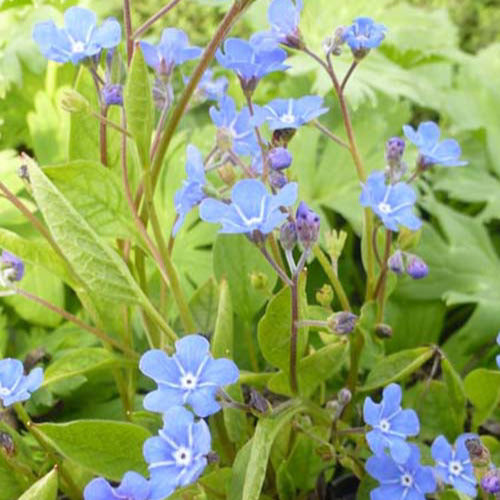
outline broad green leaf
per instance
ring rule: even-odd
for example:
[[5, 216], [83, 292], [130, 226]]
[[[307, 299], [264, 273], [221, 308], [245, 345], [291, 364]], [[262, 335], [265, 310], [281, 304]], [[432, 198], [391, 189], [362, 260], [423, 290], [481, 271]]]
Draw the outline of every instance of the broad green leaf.
[[[219, 235], [216, 240], [213, 251], [214, 269], [216, 277], [219, 282], [223, 279], [227, 280], [231, 294], [233, 304], [238, 304], [237, 313], [246, 319], [251, 320], [269, 297], [270, 292], [273, 288], [277, 278], [275, 272], [256, 247], [248, 241], [244, 235]], [[264, 273], [268, 280], [268, 288], [264, 290], [256, 290], [251, 283], [251, 273]]]
[[465, 390], [467, 397], [474, 407], [473, 418], [473, 424], [475, 429], [491, 416], [493, 412], [500, 402], [500, 370], [491, 370], [480, 368], [469, 373], [464, 381]]
[[276, 473], [276, 486], [278, 493], [279, 500], [294, 500], [296, 495], [296, 488], [293, 476], [289, 473], [286, 461], [281, 463]]
[[130, 470], [134, 470], [142, 474], [146, 474], [146, 465], [143, 458], [142, 451], [143, 443], [151, 434], [143, 427], [131, 423], [96, 420], [83, 420], [60, 424], [45, 423], [36, 425], [36, 428], [61, 454], [97, 475], [101, 475], [111, 480], [120, 481], [125, 473]]
[[123, 185], [118, 177], [112, 170], [103, 167], [101, 163], [85, 160], [81, 160], [42, 168], [45, 174], [55, 186], [92, 228], [95, 232], [101, 236], [113, 238], [136, 238], [136, 230], [125, 198]]
[[30, 487], [18, 500], [56, 500], [58, 491], [58, 474], [56, 469], [54, 469]]
[[8, 464], [7, 460], [2, 452], [0, 456], [0, 482], [1, 486], [0, 491], [0, 500], [9, 500], [18, 499], [20, 495], [25, 488], [17, 477], [12, 468]]
[[433, 347], [422, 347], [398, 352], [388, 356], [377, 363], [368, 375], [364, 385], [361, 389], [363, 391], [370, 391], [400, 380], [415, 372], [420, 367], [433, 356], [435, 351]]
[[[309, 396], [315, 391], [319, 384], [327, 380], [341, 369], [345, 360], [348, 350], [348, 344], [343, 342], [329, 344], [310, 355], [301, 359], [297, 368], [298, 374], [299, 392], [305, 397]], [[289, 387], [289, 379], [287, 374], [280, 372], [272, 377], [268, 384], [268, 388], [273, 392], [284, 394], [291, 395], [291, 391]]]
[[198, 331], [209, 333], [214, 331], [217, 313], [218, 301], [218, 287], [215, 279], [212, 277], [194, 292], [189, 302], [189, 307]]
[[144, 57], [140, 48], [136, 48], [130, 65], [128, 76], [124, 91], [124, 106], [126, 111], [127, 121], [127, 127], [134, 138], [143, 166], [149, 165], [149, 155], [150, 145], [153, 128], [154, 111], [151, 88], [149, 81], [148, 69]]
[[464, 384], [460, 376], [456, 371], [448, 359], [444, 358], [441, 362], [441, 367], [443, 379], [447, 389], [449, 400], [451, 404], [450, 408], [456, 417], [457, 420], [462, 422], [462, 426], [465, 421], [466, 415], [466, 396]]

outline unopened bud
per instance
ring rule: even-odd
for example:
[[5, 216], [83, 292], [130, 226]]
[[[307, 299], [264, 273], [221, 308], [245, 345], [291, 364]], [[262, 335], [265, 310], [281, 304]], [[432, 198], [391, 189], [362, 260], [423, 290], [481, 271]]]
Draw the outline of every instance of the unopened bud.
[[388, 262], [388, 266], [391, 271], [398, 275], [402, 275], [405, 271], [405, 267], [404, 263], [403, 254], [400, 250], [398, 250], [389, 258]]
[[293, 250], [298, 240], [295, 222], [287, 221], [281, 226], [280, 231], [280, 242], [284, 250], [289, 251]]
[[333, 415], [336, 416], [340, 410], [341, 409], [341, 405], [339, 404], [338, 400], [331, 400], [326, 403], [326, 409], [332, 412]]
[[346, 388], [344, 388], [339, 391], [337, 396], [338, 400], [341, 405], [346, 406], [350, 402], [352, 398], [352, 394], [350, 390]]
[[280, 189], [284, 187], [287, 183], [288, 181], [286, 177], [282, 172], [278, 171], [271, 171], [269, 176], [270, 184], [276, 189]]
[[220, 460], [220, 458], [217, 452], [213, 451], [210, 451], [206, 456], [207, 463], [210, 464], [214, 464], [219, 462]]
[[269, 280], [267, 275], [261, 272], [252, 272], [250, 276], [250, 279], [252, 287], [257, 290], [264, 290], [268, 287]]
[[90, 109], [90, 104], [88, 100], [81, 94], [74, 90], [67, 90], [63, 92], [60, 103], [62, 108], [66, 111], [72, 113], [87, 113]]
[[250, 391], [250, 398], [249, 403], [250, 407], [254, 409], [260, 413], [267, 413], [271, 410], [271, 406], [269, 402], [255, 389], [251, 388]]
[[16, 282], [21, 281], [24, 275], [25, 269], [24, 263], [21, 259], [7, 251], [3, 249], [0, 259], [0, 269], [3, 279], [10, 282]]
[[483, 490], [487, 493], [492, 494], [496, 494], [500, 493], [500, 469], [492, 469], [488, 471], [484, 475], [481, 480], [481, 486]]
[[407, 259], [406, 272], [411, 278], [416, 280], [424, 278], [429, 274], [429, 269], [427, 265], [424, 260], [415, 255], [411, 254], [407, 254]]
[[15, 443], [14, 442], [11, 436], [11, 435], [6, 432], [0, 432], [0, 446], [3, 452], [9, 457], [11, 457], [15, 455], [16, 451]]
[[320, 305], [324, 307], [328, 307], [330, 306], [332, 302], [334, 297], [334, 293], [333, 289], [331, 285], [326, 284], [321, 287], [321, 289], [316, 292], [316, 300]]
[[330, 329], [334, 334], [343, 335], [351, 333], [354, 329], [358, 320], [358, 316], [350, 312], [346, 311], [343, 311], [330, 316], [327, 321]]
[[489, 465], [491, 458], [488, 448], [484, 446], [478, 437], [472, 437], [465, 440], [465, 445], [469, 453], [470, 460], [474, 466], [479, 467], [485, 467]]
[[385, 156], [388, 166], [392, 167], [399, 166], [401, 162], [405, 149], [405, 142], [403, 138], [397, 137], [392, 137], [387, 141], [386, 146]]
[[227, 162], [217, 169], [218, 174], [222, 180], [226, 185], [233, 185], [236, 179], [236, 173], [234, 168], [232, 164], [228, 162]]
[[270, 165], [273, 170], [282, 170], [288, 168], [292, 164], [293, 158], [290, 152], [285, 148], [280, 146], [272, 149], [268, 152], [268, 157]]
[[392, 328], [388, 325], [383, 323], [380, 323], [375, 326], [375, 333], [379, 338], [384, 339], [391, 338], [393, 334]]
[[296, 214], [296, 225], [298, 240], [305, 248], [310, 248], [318, 240], [320, 227], [320, 218], [318, 214], [310, 209], [306, 203], [303, 200], [299, 205]]
[[281, 146], [286, 147], [291, 140], [294, 136], [297, 130], [293, 128], [288, 128], [284, 129], [274, 130], [272, 138], [272, 143], [273, 147], [277, 147]]
[[230, 130], [223, 127], [217, 129], [216, 136], [216, 140], [217, 148], [222, 152], [227, 152], [231, 150], [233, 145], [233, 136]]
[[325, 234], [326, 244], [327, 250], [332, 260], [337, 261], [340, 257], [343, 251], [347, 237], [347, 233], [344, 231], [339, 231], [333, 230]]
[[123, 86], [119, 84], [106, 84], [101, 90], [101, 96], [104, 103], [108, 106], [114, 105], [123, 106]]
[[404, 227], [401, 227], [399, 233], [398, 237], [397, 242], [398, 247], [404, 251], [408, 251], [418, 246], [420, 239], [422, 230], [416, 231], [412, 231]]

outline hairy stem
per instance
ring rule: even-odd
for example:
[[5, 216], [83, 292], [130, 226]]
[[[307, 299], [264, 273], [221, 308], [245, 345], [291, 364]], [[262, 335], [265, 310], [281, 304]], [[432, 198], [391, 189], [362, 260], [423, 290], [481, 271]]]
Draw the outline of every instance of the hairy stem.
[[353, 62], [349, 68], [342, 82], [340, 87], [343, 93], [343, 91], [344, 91], [348, 81], [351, 76], [356, 68], [358, 64], [358, 61], [353, 61]]
[[388, 228], [386, 231], [386, 241], [383, 259], [383, 266], [381, 270], [379, 278], [375, 290], [374, 295], [377, 300], [378, 305], [377, 310], [377, 315], [376, 319], [377, 323], [381, 322], [383, 321], [385, 305], [386, 300], [385, 295], [387, 280], [388, 270], [388, 260], [389, 258], [392, 240], [392, 233]]
[[259, 248], [261, 252], [274, 269], [285, 284], [289, 286], [293, 286], [293, 282], [286, 274], [282, 267], [280, 267], [277, 263], [269, 254], [265, 246], [259, 246]]
[[101, 111], [100, 111], [102, 119], [99, 124], [99, 128], [100, 134], [99, 132], [100, 142], [100, 158], [101, 162], [104, 166], [108, 166], [107, 151], [107, 116], [108, 108], [106, 104], [101, 104]]
[[135, 30], [135, 31], [131, 36], [132, 39], [137, 39], [153, 25], [157, 21], [166, 14], [177, 5], [182, 1], [180, 0], [173, 0], [170, 2], [147, 20], [145, 23]]
[[297, 273], [292, 277], [291, 296], [291, 312], [290, 355], [290, 386], [292, 394], [296, 395], [298, 392], [297, 361], [298, 328], [299, 315], [298, 292], [298, 282], [299, 274]]
[[312, 123], [313, 125], [332, 141], [347, 149], [350, 149], [350, 146], [343, 140], [334, 134], [330, 131], [317, 120], [314, 120]]
[[125, 30], [126, 36], [127, 58], [127, 65], [129, 66], [131, 62], [134, 48], [132, 30], [131, 15], [130, 0], [124, 0], [123, 4], [124, 18]]

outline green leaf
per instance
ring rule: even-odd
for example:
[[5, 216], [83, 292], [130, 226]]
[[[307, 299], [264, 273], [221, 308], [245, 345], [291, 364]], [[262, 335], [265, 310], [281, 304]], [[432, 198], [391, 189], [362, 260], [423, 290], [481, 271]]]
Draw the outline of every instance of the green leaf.
[[[329, 344], [310, 355], [301, 359], [297, 367], [298, 373], [299, 391], [302, 396], [307, 397], [311, 395], [321, 383], [329, 379], [342, 368], [344, 362], [348, 351], [348, 344], [345, 342], [338, 342]], [[281, 394], [291, 395], [291, 391], [289, 385], [289, 379], [287, 374], [280, 372], [272, 377], [268, 384], [268, 388], [272, 391]]]
[[467, 397], [474, 406], [473, 421], [475, 429], [491, 416], [493, 412], [500, 402], [500, 371], [496, 370], [489, 370], [482, 368], [471, 371], [464, 380], [465, 390]]
[[127, 80], [124, 91], [124, 106], [126, 111], [127, 121], [127, 127], [134, 138], [143, 166], [149, 165], [149, 153], [152, 133], [153, 129], [154, 109], [150, 84], [147, 66], [140, 48], [135, 48], [131, 63]]
[[198, 288], [192, 296], [189, 302], [189, 308], [199, 332], [212, 332], [214, 329], [217, 313], [218, 301], [218, 287], [215, 279], [212, 277]]
[[434, 355], [435, 351], [433, 347], [422, 347], [398, 352], [388, 356], [375, 365], [369, 374], [361, 391], [370, 391], [400, 380], [413, 373]]
[[[223, 279], [227, 279], [233, 304], [238, 304], [237, 313], [246, 319], [251, 320], [269, 297], [277, 278], [275, 272], [256, 247], [248, 241], [244, 235], [219, 235], [216, 240], [213, 251], [214, 269], [216, 277], [219, 282]], [[266, 290], [257, 290], [252, 286], [250, 277], [252, 273], [262, 273], [268, 278], [268, 286]]]
[[212, 353], [216, 358], [225, 357], [232, 359], [234, 354], [233, 350], [234, 342], [233, 308], [228, 284], [226, 280], [221, 280], [219, 287], [219, 299], [215, 329], [212, 339], [211, 344]]
[[0, 482], [1, 486], [0, 491], [0, 500], [9, 500], [18, 499], [23, 490], [26, 486], [22, 487], [13, 470], [8, 464], [7, 460], [2, 452], [0, 456]]
[[296, 495], [296, 489], [293, 476], [289, 473], [286, 461], [281, 463], [276, 473], [276, 486], [278, 493], [279, 500], [294, 500]]
[[54, 469], [30, 487], [18, 500], [56, 500], [58, 491], [58, 474], [56, 469]]
[[464, 422], [466, 417], [466, 396], [464, 384], [460, 376], [448, 359], [444, 358], [441, 362], [441, 367], [443, 379], [447, 389], [448, 395], [451, 405], [450, 409], [452, 410], [458, 420]]
[[61, 454], [97, 475], [103, 476], [114, 481], [120, 481], [125, 473], [131, 469], [145, 475], [147, 470], [142, 453], [142, 447], [145, 440], [150, 437], [150, 433], [144, 428], [130, 423], [99, 420], [84, 420], [60, 424], [45, 423], [34, 426]]

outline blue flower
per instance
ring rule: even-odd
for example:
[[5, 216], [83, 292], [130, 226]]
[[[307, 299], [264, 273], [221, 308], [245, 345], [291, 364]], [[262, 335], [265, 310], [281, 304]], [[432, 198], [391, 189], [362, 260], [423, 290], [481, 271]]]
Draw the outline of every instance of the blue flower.
[[431, 467], [420, 465], [420, 451], [416, 445], [410, 444], [410, 453], [407, 460], [403, 463], [398, 463], [389, 456], [385, 454], [370, 457], [365, 464], [365, 469], [369, 474], [380, 482], [380, 486], [371, 491], [370, 496], [371, 500], [425, 500], [425, 494], [434, 492], [436, 489], [436, 482]]
[[435, 471], [439, 479], [446, 483], [451, 485], [457, 490], [474, 498], [477, 494], [476, 485], [476, 481], [474, 473], [474, 468], [471, 462], [469, 454], [465, 444], [466, 440], [477, 436], [469, 434], [463, 434], [456, 439], [455, 448], [451, 446], [443, 435], [436, 438], [431, 447], [432, 456], [436, 463]]
[[232, 150], [239, 155], [252, 155], [260, 151], [255, 131], [248, 108], [244, 108], [241, 112], [237, 113], [235, 104], [233, 99], [228, 96], [224, 96], [218, 105], [219, 109], [214, 106], [211, 107], [209, 111], [211, 119], [218, 129], [228, 136], [232, 141]]
[[261, 37], [255, 35], [248, 41], [236, 38], [229, 38], [225, 41], [223, 50], [219, 49], [216, 54], [216, 58], [220, 65], [228, 69], [235, 71], [239, 78], [243, 89], [247, 91], [254, 91], [259, 80], [266, 75], [273, 72], [285, 70], [289, 67], [283, 64], [288, 54], [282, 49], [262, 42]]
[[114, 488], [103, 478], [97, 478], [91, 481], [86, 487], [84, 491], [84, 500], [116, 500], [120, 499], [127, 500], [149, 500], [150, 496], [150, 486], [148, 481], [138, 473], [131, 471], [125, 474], [121, 483], [118, 487]]
[[187, 160], [186, 165], [187, 179], [183, 181], [183, 186], [175, 193], [174, 202], [176, 212], [178, 216], [173, 229], [173, 235], [175, 236], [183, 223], [190, 210], [202, 201], [205, 196], [204, 189], [206, 183], [204, 163], [202, 156], [198, 149], [192, 145], [188, 145], [187, 150]]
[[143, 450], [145, 459], [149, 466], [151, 490], [151, 500], [162, 500], [171, 495], [176, 488], [186, 486], [197, 480], [207, 465], [206, 455], [211, 451], [211, 436], [207, 424], [202, 420], [195, 422], [193, 414], [182, 407], [174, 407], [167, 410], [163, 416], [164, 424], [163, 429], [159, 431], [159, 435], [146, 440]]
[[268, 10], [268, 19], [271, 26], [271, 31], [268, 35], [273, 38], [278, 42], [291, 47], [298, 48], [301, 44], [301, 35], [299, 29], [300, 16], [303, 8], [303, 4], [302, 0], [273, 0]]
[[394, 231], [398, 231], [398, 226], [403, 226], [414, 231], [419, 229], [422, 224], [421, 220], [413, 213], [413, 208], [416, 201], [416, 194], [412, 187], [403, 182], [386, 185], [385, 180], [385, 174], [380, 171], [376, 171], [370, 174], [366, 182], [362, 187], [362, 192], [360, 198], [360, 202], [363, 207], [370, 207], [381, 220], [387, 229]]
[[200, 218], [207, 222], [222, 224], [221, 233], [251, 233], [258, 230], [263, 234], [268, 234], [281, 225], [287, 218], [287, 212], [282, 211], [280, 207], [288, 207], [296, 202], [298, 187], [296, 183], [289, 183], [275, 195], [269, 194], [265, 186], [261, 181], [254, 179], [245, 179], [236, 183], [232, 189], [231, 200], [229, 204], [210, 198], [205, 199], [200, 206]]
[[189, 60], [197, 59], [202, 53], [202, 49], [198, 47], [190, 47], [187, 34], [178, 28], [166, 28], [163, 31], [160, 43], [156, 46], [144, 41], [140, 43], [147, 64], [153, 68], [157, 72], [163, 74], [170, 74], [174, 67], [183, 63]]
[[43, 372], [42, 368], [34, 368], [28, 376], [24, 375], [23, 363], [17, 359], [5, 358], [0, 361], [0, 399], [5, 407], [11, 406], [15, 403], [28, 400], [33, 392], [37, 390], [41, 385], [43, 380]]
[[64, 12], [64, 28], [57, 28], [53, 21], [40, 22], [35, 25], [33, 33], [34, 40], [38, 45], [43, 55], [48, 59], [63, 63], [70, 61], [75, 64], [88, 57], [97, 55], [102, 49], [109, 49], [119, 45], [121, 38], [121, 26], [113, 17], [108, 19], [98, 28], [96, 15], [88, 9], [77, 7], [71, 7]]
[[269, 122], [269, 126], [272, 131], [286, 129], [296, 129], [320, 116], [330, 110], [323, 106], [323, 98], [316, 96], [305, 96], [298, 99], [275, 99], [263, 107], [256, 107], [255, 123], [259, 126], [265, 121]]
[[440, 130], [437, 124], [430, 121], [419, 124], [417, 131], [411, 125], [404, 125], [403, 130], [405, 135], [419, 150], [419, 165], [424, 168], [428, 168], [435, 164], [447, 167], [465, 166], [468, 162], [460, 160], [461, 152], [461, 148], [457, 141], [453, 139], [446, 139], [440, 142]]
[[418, 417], [415, 411], [410, 409], [403, 410], [401, 406], [402, 393], [400, 385], [392, 383], [383, 390], [383, 397], [381, 402], [377, 405], [369, 396], [365, 399], [363, 411], [364, 421], [374, 429], [366, 434], [366, 439], [371, 450], [377, 455], [384, 455], [385, 449], [389, 449], [393, 458], [398, 462], [404, 462], [408, 459], [411, 450], [409, 444], [405, 441], [408, 436], [417, 436], [420, 430]]
[[16, 282], [21, 281], [23, 277], [25, 272], [25, 268], [24, 264], [22, 260], [16, 256], [5, 250], [3, 250], [0, 259], [0, 265], [1, 273], [0, 282], [4, 280], [10, 282]]
[[385, 38], [385, 33], [387, 29], [384, 25], [375, 23], [373, 19], [368, 17], [359, 17], [354, 20], [353, 24], [346, 28], [343, 33], [343, 41], [347, 43], [356, 57], [363, 57], [370, 49], [377, 48]]
[[205, 417], [218, 412], [221, 408], [216, 399], [216, 394], [219, 388], [237, 382], [239, 375], [239, 370], [233, 361], [223, 358], [214, 360], [209, 351], [209, 343], [205, 338], [199, 335], [188, 335], [175, 343], [176, 351], [171, 358], [160, 350], [150, 350], [142, 356], [139, 366], [140, 370], [158, 384], [158, 389], [148, 394], [144, 399], [144, 407], [148, 410], [161, 413], [166, 411], [173, 406], [188, 404], [198, 416]]
[[[201, 97], [207, 100], [220, 101], [225, 95], [229, 86], [229, 80], [225, 77], [214, 78], [213, 70], [207, 69], [203, 75], [198, 85], [197, 90]], [[189, 81], [189, 77], [184, 77], [183, 80], [186, 85]]]

